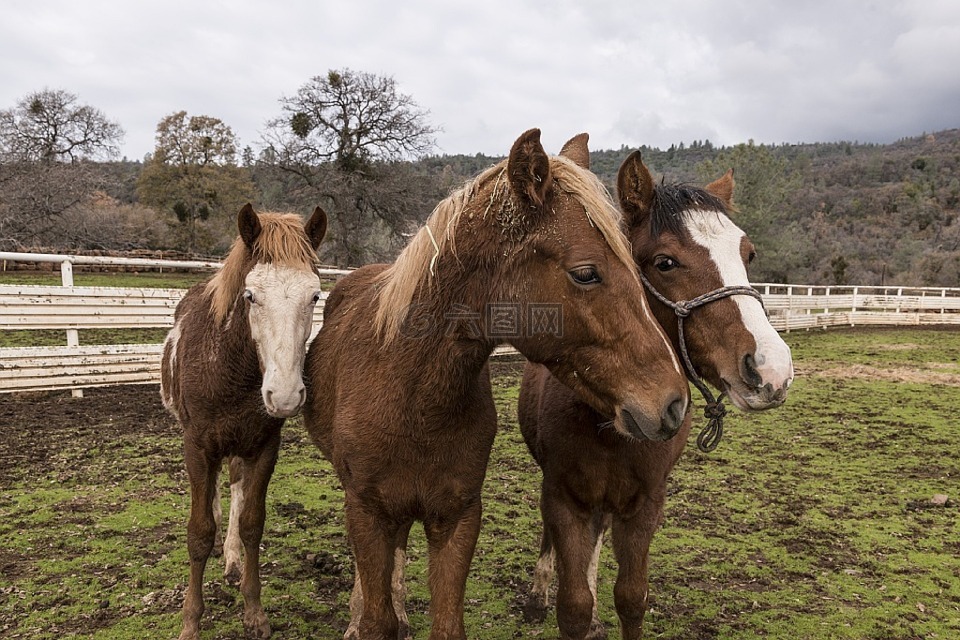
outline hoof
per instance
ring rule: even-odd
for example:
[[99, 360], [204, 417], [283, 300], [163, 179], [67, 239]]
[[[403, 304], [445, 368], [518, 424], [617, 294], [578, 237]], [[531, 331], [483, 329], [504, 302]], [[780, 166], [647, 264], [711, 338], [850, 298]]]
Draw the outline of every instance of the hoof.
[[593, 621], [589, 630], [584, 640], [606, 640], [608, 633], [606, 627], [600, 621]]
[[252, 640], [265, 640], [270, 638], [272, 631], [265, 614], [261, 611], [260, 613], [252, 616], [244, 616], [244, 621], [245, 636]]
[[547, 613], [547, 608], [542, 599], [531, 594], [521, 606], [524, 622], [530, 624], [540, 624], [545, 621]]
[[224, 574], [224, 581], [232, 587], [238, 587], [241, 581], [242, 575], [242, 569], [237, 565], [232, 565], [225, 568]]
[[[343, 640], [360, 640], [359, 628], [358, 624], [351, 623], [348, 627], [343, 637]], [[405, 623], [401, 622], [396, 636], [397, 640], [412, 640], [413, 636], [411, 635], [409, 625]]]

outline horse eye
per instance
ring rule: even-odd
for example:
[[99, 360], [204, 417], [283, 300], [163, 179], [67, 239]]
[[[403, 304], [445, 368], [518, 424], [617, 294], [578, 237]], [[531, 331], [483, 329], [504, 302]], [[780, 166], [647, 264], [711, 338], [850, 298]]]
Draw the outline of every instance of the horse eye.
[[312, 300], [312, 304], [316, 305], [320, 300], [321, 298], [321, 292], [317, 292], [313, 295]]
[[654, 261], [654, 265], [660, 272], [667, 272], [678, 267], [679, 263], [674, 259], [667, 256], [658, 256]]
[[748, 257], [747, 261], [748, 265], [751, 264], [756, 259], [757, 255], [756, 251], [751, 251]]
[[243, 296], [245, 299], [251, 303], [256, 303], [253, 292], [248, 289], [244, 291]]
[[581, 285], [587, 285], [598, 284], [603, 281], [595, 268], [591, 266], [584, 266], [569, 271], [569, 275], [576, 284]]

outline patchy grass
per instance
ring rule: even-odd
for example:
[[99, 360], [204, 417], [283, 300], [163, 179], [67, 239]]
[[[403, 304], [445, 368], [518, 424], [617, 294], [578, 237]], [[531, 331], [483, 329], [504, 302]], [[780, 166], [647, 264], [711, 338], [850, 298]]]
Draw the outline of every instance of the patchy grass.
[[[78, 270], [74, 272], [74, 286], [165, 288], [188, 288], [209, 278], [212, 272], [208, 271], [158, 273], [154, 272], [90, 272]], [[62, 284], [59, 267], [54, 271], [8, 271], [0, 272], [0, 284], [42, 285], [57, 286]]]
[[[133, 328], [106, 328], [104, 329], [84, 329], [78, 330], [79, 341], [81, 345], [147, 344], [163, 343], [168, 331], [164, 328], [137, 329]], [[0, 330], [0, 347], [62, 346], [67, 345], [66, 332], [61, 330], [38, 329], [36, 330]]]
[[[723, 442], [713, 454], [701, 454], [691, 441], [672, 476], [664, 526], [653, 539], [650, 574], [651, 606], [646, 622], [646, 638], [729, 638], [884, 639], [960, 637], [960, 428], [960, 385], [865, 375], [863, 369], [922, 373], [954, 371], [960, 358], [960, 331], [847, 330], [787, 334], [800, 375], [785, 407], [765, 414], [731, 413]], [[189, 500], [177, 429], [159, 405], [155, 386], [92, 390], [81, 400], [62, 393], [1, 398], [0, 485], [0, 637], [18, 638], [76, 637], [124, 640], [177, 636], [187, 570], [185, 525]], [[308, 440], [301, 425], [293, 420], [285, 430], [283, 451], [270, 490], [263, 554], [264, 602], [278, 638], [336, 638], [344, 631], [353, 571], [343, 526], [342, 495], [332, 469]], [[494, 365], [494, 386], [501, 425], [485, 483], [483, 529], [467, 587], [467, 636], [484, 640], [558, 636], [554, 614], [541, 625], [525, 624], [521, 610], [539, 545], [538, 472], [521, 440], [515, 416], [520, 367], [502, 362]], [[204, 639], [242, 639], [240, 593], [222, 582], [218, 559], [209, 564]], [[426, 546], [421, 528], [414, 526], [409, 552], [409, 608], [415, 637], [427, 636]], [[613, 639], [619, 638], [611, 590], [616, 564], [608, 548], [601, 558], [600, 611]], [[950, 500], [940, 506], [930, 499], [944, 493]]]
[[[210, 269], [186, 272], [96, 272], [74, 271], [74, 286], [148, 288], [171, 288], [186, 289], [209, 278], [214, 273]], [[12, 284], [58, 286], [62, 284], [61, 273], [57, 271], [0, 271], [0, 284]], [[324, 275], [321, 280], [321, 289], [328, 291], [333, 288], [336, 278]]]

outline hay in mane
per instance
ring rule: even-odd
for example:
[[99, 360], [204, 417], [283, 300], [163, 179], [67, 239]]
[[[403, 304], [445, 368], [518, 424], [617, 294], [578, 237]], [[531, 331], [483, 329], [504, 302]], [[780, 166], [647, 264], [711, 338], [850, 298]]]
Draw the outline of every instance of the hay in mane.
[[316, 254], [304, 232], [303, 221], [297, 214], [267, 213], [258, 213], [262, 232], [257, 236], [252, 251], [240, 237], [235, 240], [220, 269], [205, 286], [205, 292], [210, 300], [211, 311], [218, 324], [224, 321], [244, 287], [246, 276], [256, 263], [267, 263], [307, 270], [315, 269], [317, 262]]
[[[423, 226], [392, 265], [379, 276], [378, 306], [374, 320], [375, 329], [387, 345], [397, 337], [417, 289], [423, 283], [428, 283], [433, 276], [438, 259], [449, 251], [455, 255], [455, 234], [458, 223], [465, 211], [470, 219], [477, 215], [492, 219], [491, 233], [501, 234], [514, 241], [522, 240], [524, 221], [514, 200], [506, 175], [506, 159], [478, 175], [438, 204]], [[622, 217], [605, 186], [594, 174], [562, 156], [554, 156], [550, 158], [551, 173], [556, 189], [576, 199], [583, 208], [588, 219], [601, 233], [616, 256], [636, 278], [635, 267], [629, 242], [623, 232]], [[479, 198], [480, 194], [489, 187], [489, 198]]]

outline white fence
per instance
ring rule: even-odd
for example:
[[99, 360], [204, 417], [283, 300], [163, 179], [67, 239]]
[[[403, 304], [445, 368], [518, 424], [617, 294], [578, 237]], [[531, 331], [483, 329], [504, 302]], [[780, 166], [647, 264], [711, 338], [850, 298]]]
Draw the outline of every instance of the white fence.
[[[0, 253], [0, 260], [61, 262], [62, 286], [0, 285], [0, 330], [25, 330], [48, 329], [66, 332], [66, 346], [0, 348], [0, 392], [72, 389], [119, 384], [157, 383], [160, 372], [161, 344], [79, 345], [78, 331], [85, 329], [123, 328], [164, 328], [172, 326], [174, 309], [186, 290], [179, 289], [72, 287], [72, 264], [105, 264], [153, 267], [192, 268], [216, 268], [218, 263], [186, 263], [173, 261]], [[791, 285], [757, 284], [773, 325], [780, 331], [862, 325], [910, 325], [949, 324], [960, 325], [960, 289], [885, 287], [822, 287]], [[316, 309], [314, 333], [319, 329], [322, 313], [322, 302]], [[345, 270], [323, 269], [322, 275], [343, 276]]]
[[761, 293], [772, 324], [778, 331], [846, 326], [913, 326], [937, 324], [960, 325], [960, 288], [929, 288], [858, 286], [822, 286], [758, 284], [754, 285]]
[[[62, 286], [0, 285], [0, 330], [33, 330], [42, 329], [64, 331], [66, 346], [14, 347], [0, 348], [0, 392], [32, 391], [72, 389], [77, 396], [82, 388], [120, 384], [157, 383], [160, 376], [162, 344], [79, 345], [79, 329], [147, 329], [172, 327], [175, 308], [187, 290], [181, 289], [87, 287], [74, 287], [72, 264], [131, 266], [158, 268], [216, 269], [219, 263], [12, 253], [0, 252], [0, 261], [60, 262]], [[315, 309], [313, 336], [320, 329], [323, 301]], [[349, 272], [337, 269], [320, 269], [321, 275], [338, 276]]]

